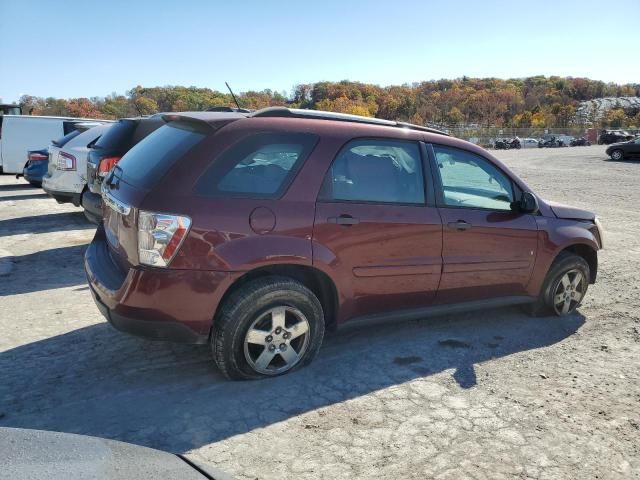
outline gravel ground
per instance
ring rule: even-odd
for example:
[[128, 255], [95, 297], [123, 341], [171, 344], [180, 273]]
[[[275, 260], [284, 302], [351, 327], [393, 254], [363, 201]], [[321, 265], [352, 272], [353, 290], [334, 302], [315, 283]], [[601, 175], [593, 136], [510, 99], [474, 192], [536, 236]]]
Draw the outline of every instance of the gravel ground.
[[436, 318], [359, 330], [346, 330], [328, 336], [317, 360], [308, 368], [284, 377], [257, 382], [228, 382], [215, 370], [207, 348], [148, 342], [113, 330], [100, 316], [87, 289], [82, 268], [82, 254], [93, 233], [79, 209], [58, 204], [12, 176], [0, 176], [0, 425], [90, 434], [186, 454], [244, 479], [321, 478], [534, 478], [538, 479], [640, 478], [640, 273], [640, 212], [639, 163], [605, 161], [604, 147], [594, 147], [497, 152], [499, 156], [545, 198], [597, 210], [607, 230], [607, 249], [602, 254], [598, 283], [591, 287], [580, 313], [564, 319], [531, 319], [515, 308]]

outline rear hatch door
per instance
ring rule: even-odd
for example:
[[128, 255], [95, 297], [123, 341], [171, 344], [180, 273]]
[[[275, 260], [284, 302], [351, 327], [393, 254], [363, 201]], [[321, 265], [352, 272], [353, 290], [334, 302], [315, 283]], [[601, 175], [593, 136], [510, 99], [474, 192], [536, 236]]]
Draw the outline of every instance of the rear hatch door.
[[[195, 125], [185, 122], [172, 122], [156, 130], [126, 153], [102, 184], [102, 195], [105, 205], [103, 222], [109, 247], [123, 266], [139, 264], [137, 238], [137, 218], [139, 209], [147, 195], [161, 178], [165, 176], [179, 159], [207, 136], [211, 131], [207, 124]], [[155, 212], [159, 213], [181, 213], [179, 212]]]

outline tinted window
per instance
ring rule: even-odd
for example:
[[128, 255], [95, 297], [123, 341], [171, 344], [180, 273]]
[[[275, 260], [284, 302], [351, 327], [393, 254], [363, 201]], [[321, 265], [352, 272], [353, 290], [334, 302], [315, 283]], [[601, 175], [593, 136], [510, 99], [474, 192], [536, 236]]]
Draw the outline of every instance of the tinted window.
[[110, 129], [95, 143], [94, 148], [98, 149], [102, 149], [113, 154], [124, 154], [130, 147], [131, 139], [137, 123], [135, 120], [121, 120], [112, 125]]
[[512, 182], [506, 175], [486, 159], [472, 153], [455, 148], [434, 146], [437, 166], [443, 189], [443, 202], [446, 206], [490, 209], [497, 210], [511, 210], [511, 203], [514, 199]]
[[52, 141], [52, 144], [57, 147], [61, 148], [62, 147], [72, 139], [78, 136], [81, 132], [78, 130], [74, 130], [58, 139]]
[[[206, 136], [207, 130], [202, 130], [202, 127], [185, 122], [172, 122], [156, 130], [126, 153], [115, 169], [125, 182], [138, 187], [146, 189], [151, 188], [161, 177], [165, 175], [173, 164], [177, 160], [198, 143]], [[100, 140], [104, 139], [109, 133], [108, 131]]]
[[252, 135], [235, 144], [214, 161], [212, 165], [198, 182], [197, 191], [205, 195], [222, 196], [242, 196], [266, 198], [275, 198], [282, 195], [300, 167], [317, 142], [317, 136], [310, 134], [282, 134], [270, 133]]
[[321, 200], [353, 201], [391, 203], [416, 204], [424, 203], [424, 187], [421, 158], [418, 145], [412, 142], [378, 139], [359, 139], [351, 142], [344, 147], [334, 161], [325, 178], [320, 196]]

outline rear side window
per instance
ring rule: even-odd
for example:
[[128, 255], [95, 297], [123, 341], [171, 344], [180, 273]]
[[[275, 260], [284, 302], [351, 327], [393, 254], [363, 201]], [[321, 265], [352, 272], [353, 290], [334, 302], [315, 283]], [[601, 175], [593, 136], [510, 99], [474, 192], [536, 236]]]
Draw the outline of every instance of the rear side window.
[[421, 204], [425, 203], [424, 182], [421, 158], [418, 144], [414, 142], [386, 139], [360, 139], [349, 142], [339, 153], [325, 177], [319, 199], [323, 201], [341, 201], [410, 204]]
[[57, 147], [61, 148], [71, 140], [76, 137], [81, 133], [79, 130], [74, 130], [58, 139], [52, 141], [52, 144]]
[[[202, 140], [203, 140], [209, 131], [207, 127], [185, 122], [172, 122], [156, 130], [126, 153], [120, 161], [116, 170], [121, 171], [120, 175], [123, 181], [131, 185], [144, 189], [149, 189], [162, 177], [166, 174], [173, 164], [188, 151]], [[100, 140], [110, 133], [108, 131]]]
[[210, 196], [237, 196], [255, 198], [279, 198], [288, 187], [297, 172], [317, 143], [318, 136], [304, 133], [295, 134], [263, 133], [248, 136], [231, 147], [215, 160], [199, 181], [196, 188], [198, 193]]

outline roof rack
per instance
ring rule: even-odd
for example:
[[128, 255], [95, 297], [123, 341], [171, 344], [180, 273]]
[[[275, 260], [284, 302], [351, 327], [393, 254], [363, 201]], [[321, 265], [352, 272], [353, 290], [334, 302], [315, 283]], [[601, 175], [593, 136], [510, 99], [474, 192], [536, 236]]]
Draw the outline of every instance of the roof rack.
[[302, 109], [294, 109], [283, 107], [269, 107], [250, 113], [248, 117], [289, 117], [341, 121], [395, 127], [421, 131], [449, 136], [446, 132], [436, 129], [424, 126], [416, 125], [404, 122], [400, 122], [356, 115], [347, 114], [316, 110]]

